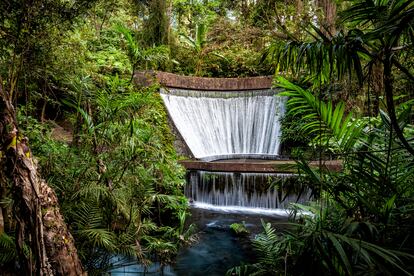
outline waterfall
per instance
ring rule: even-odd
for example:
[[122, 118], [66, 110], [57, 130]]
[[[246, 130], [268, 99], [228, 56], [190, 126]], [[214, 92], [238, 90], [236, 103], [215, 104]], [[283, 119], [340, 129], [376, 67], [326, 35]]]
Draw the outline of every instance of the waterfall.
[[185, 195], [198, 207], [202, 206], [217, 207], [222, 209], [226, 209], [238, 210], [242, 209], [247, 210], [275, 210], [286, 209], [289, 203], [294, 202], [304, 203], [308, 201], [311, 195], [311, 191], [304, 188], [296, 182], [293, 174], [249, 173], [234, 173], [193, 171], [188, 173], [188, 183], [185, 189]]
[[228, 158], [234, 155], [266, 157], [278, 155], [280, 142], [279, 138], [281, 133], [279, 120], [284, 112], [284, 98], [275, 96], [275, 91], [271, 89], [263, 90], [227, 92], [213, 91], [197, 91], [177, 89], [169, 89], [169, 91], [162, 90], [161, 95], [168, 111], [175, 125], [193, 154], [198, 159], [210, 160], [218, 156]]

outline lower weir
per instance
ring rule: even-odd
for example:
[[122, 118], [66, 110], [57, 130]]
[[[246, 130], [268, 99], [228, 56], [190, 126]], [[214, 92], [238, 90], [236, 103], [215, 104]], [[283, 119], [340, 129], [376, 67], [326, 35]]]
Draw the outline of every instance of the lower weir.
[[304, 189], [297, 183], [293, 174], [257, 173], [212, 172], [198, 171], [192, 171], [188, 173], [185, 194], [193, 206], [201, 208], [227, 212], [245, 212], [249, 213], [278, 214], [280, 215], [287, 214], [286, 210], [290, 202], [306, 203], [310, 198], [311, 194], [309, 189]]

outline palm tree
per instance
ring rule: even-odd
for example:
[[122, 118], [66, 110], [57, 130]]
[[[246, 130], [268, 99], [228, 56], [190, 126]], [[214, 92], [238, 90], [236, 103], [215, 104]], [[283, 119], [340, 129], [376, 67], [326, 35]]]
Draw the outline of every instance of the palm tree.
[[[291, 41], [273, 43], [265, 54], [265, 56], [271, 55], [279, 69], [292, 69], [297, 73], [304, 69], [308, 70], [319, 84], [327, 83], [335, 76], [340, 79], [346, 76], [356, 76], [361, 85], [372, 76], [375, 66], [381, 66], [383, 71], [382, 84], [386, 100], [386, 104], [392, 127], [402, 144], [414, 156], [414, 148], [406, 139], [397, 121], [394, 99], [393, 70], [397, 68], [413, 81], [414, 77], [399, 59], [414, 49], [414, 35], [413, 31], [414, 21], [414, 0], [369, 0], [365, 1], [356, 0], [351, 2], [351, 6], [339, 15], [343, 24], [354, 27], [346, 31], [342, 30], [333, 35], [322, 31], [314, 25], [309, 33], [313, 40], [304, 42], [290, 35]], [[366, 64], [365, 69], [362, 64]]]
[[130, 29], [119, 24], [116, 28], [117, 31], [123, 35], [126, 43], [127, 53], [129, 59], [131, 63], [132, 68], [131, 79], [132, 80], [135, 70], [142, 70], [157, 69], [165, 62], [170, 59], [170, 54], [169, 49], [166, 45], [154, 46], [146, 48], [142, 47], [133, 35]]
[[[186, 237], [184, 227], [187, 206], [181, 193], [182, 177], [183, 171], [175, 161], [171, 148], [167, 144], [170, 138], [165, 119], [165, 112], [160, 99], [154, 87], [137, 91], [129, 81], [115, 77], [108, 78], [107, 84], [103, 89], [95, 91], [91, 100], [91, 113], [82, 108], [86, 105], [76, 96], [66, 99], [65, 104], [74, 109], [82, 119], [79, 148], [66, 152], [70, 158], [65, 159], [65, 166], [59, 164], [60, 156], [55, 161], [56, 167], [51, 171], [54, 176], [49, 178], [59, 180], [52, 183], [62, 195], [62, 205], [66, 220], [70, 223], [81, 260], [90, 274], [105, 273], [111, 266], [111, 256], [120, 255], [136, 259], [143, 264], [147, 264], [156, 259], [164, 264], [171, 259], [183, 237]], [[171, 228], [163, 219], [167, 211], [170, 220], [179, 222], [184, 226], [180, 229]], [[2, 256], [0, 236], [0, 261]], [[72, 179], [77, 179], [75, 186]]]
[[208, 30], [207, 25], [203, 23], [196, 24], [195, 36], [193, 37], [183, 34], [180, 36], [183, 43], [184, 43], [194, 51], [196, 55], [195, 75], [199, 77], [202, 73], [202, 67], [204, 58], [208, 55], [211, 54], [224, 59], [224, 56], [214, 52], [208, 46], [209, 39], [207, 38], [207, 34]]
[[[335, 105], [331, 101], [321, 102], [313, 93], [278, 77], [279, 86], [283, 89], [281, 96], [288, 96], [288, 112], [302, 117], [311, 118], [310, 122], [302, 125], [305, 134], [318, 133], [313, 141], [316, 145], [322, 140], [322, 144], [344, 157], [344, 169], [340, 172], [325, 172], [325, 176], [321, 177], [321, 171], [310, 168], [306, 162], [298, 162], [299, 171], [316, 190], [323, 190], [324, 202], [313, 205], [305, 206], [298, 204], [293, 205], [292, 211], [306, 211], [285, 231], [279, 233], [269, 224], [263, 224], [264, 232], [255, 238], [253, 246], [258, 256], [257, 262], [251, 265], [243, 265], [228, 271], [227, 275], [280, 275], [284, 274], [299, 275], [348, 275], [374, 273], [380, 271], [385, 274], [412, 275], [412, 268], [408, 265], [414, 258], [410, 245], [412, 240], [411, 229], [413, 222], [411, 215], [413, 200], [414, 164], [409, 162], [411, 157], [405, 148], [399, 146], [392, 131], [389, 117], [382, 111], [378, 120], [353, 119], [351, 113], [346, 115], [343, 101]], [[404, 128], [407, 118], [408, 109], [400, 114], [398, 123]]]

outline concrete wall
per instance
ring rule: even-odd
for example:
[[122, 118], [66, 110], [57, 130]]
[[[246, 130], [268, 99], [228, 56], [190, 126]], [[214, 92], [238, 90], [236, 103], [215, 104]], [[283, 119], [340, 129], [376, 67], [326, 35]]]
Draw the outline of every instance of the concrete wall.
[[251, 77], [243, 78], [211, 78], [201, 77], [183, 76], [171, 73], [151, 71], [147, 71], [143, 72], [136, 72], [134, 76], [135, 82], [139, 85], [143, 86], [148, 85], [157, 80], [162, 86], [173, 88], [180, 88], [193, 90], [216, 91], [224, 91], [247, 90], [269, 89], [272, 85], [272, 76]]
[[[297, 165], [295, 161], [291, 160], [273, 160], [269, 161], [257, 160], [242, 160], [244, 162], [227, 160], [211, 162], [192, 160], [183, 160], [179, 162], [188, 170], [204, 170], [209, 171], [232, 172], [244, 172], [267, 173], [297, 173]], [[319, 161], [313, 161], [308, 164], [312, 168], [319, 168], [325, 171], [338, 172], [342, 170], [342, 161], [338, 160], [326, 160], [319, 164]]]
[[[240, 78], [212, 78], [183, 76], [166, 72], [148, 71], [142, 71], [140, 72], [135, 72], [134, 79], [135, 84], [139, 86], [148, 86], [156, 82], [167, 88], [178, 88], [194, 90], [213, 91], [235, 91], [267, 89], [271, 88], [272, 84], [272, 76]], [[169, 115], [168, 123], [175, 138], [174, 146], [178, 154], [187, 158], [195, 158], [179, 132], [176, 128], [172, 120]]]
[[182, 136], [176, 127], [169, 114], [168, 115], [168, 124], [172, 134], [174, 137], [173, 145], [178, 155], [186, 157], [188, 159], [194, 159], [194, 157], [191, 151], [185, 142]]

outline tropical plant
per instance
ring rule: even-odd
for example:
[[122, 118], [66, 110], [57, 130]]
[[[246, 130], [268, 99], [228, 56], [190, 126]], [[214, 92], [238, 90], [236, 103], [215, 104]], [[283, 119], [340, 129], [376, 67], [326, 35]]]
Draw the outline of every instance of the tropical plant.
[[[342, 159], [343, 165], [341, 172], [327, 171], [323, 168], [313, 169], [304, 161], [298, 161], [299, 174], [304, 175], [316, 190], [320, 191], [319, 203], [315, 206], [294, 205], [292, 209], [302, 215], [294, 217], [294, 223], [287, 232], [278, 235], [269, 225], [264, 225], [264, 233], [254, 241], [255, 248], [259, 255], [258, 262], [254, 264], [235, 268], [228, 272], [243, 275], [291, 274], [296, 275], [349, 275], [380, 272], [392, 275], [396, 273], [410, 275], [413, 268], [409, 264], [413, 258], [410, 245], [414, 241], [410, 230], [414, 224], [413, 216], [408, 214], [412, 207], [414, 171], [411, 155], [396, 136], [389, 117], [384, 111], [380, 111], [380, 117], [374, 118], [353, 119], [351, 114], [345, 115], [343, 103], [333, 104], [330, 100], [327, 104], [314, 96], [311, 92], [293, 84], [282, 78], [278, 78], [279, 85], [285, 90], [281, 95], [290, 97], [287, 103], [291, 114], [312, 119], [301, 127], [305, 133], [314, 133], [317, 137], [312, 143], [322, 144], [331, 149]], [[410, 100], [408, 104], [402, 104], [397, 115], [397, 121], [402, 131], [411, 133], [413, 126], [408, 124], [412, 110]]]
[[[292, 107], [289, 112], [316, 120], [302, 126], [306, 133], [316, 133], [318, 138], [313, 141], [320, 144], [321, 139], [328, 148], [335, 149], [335, 153], [343, 160], [343, 172], [329, 174], [322, 179], [319, 173], [315, 173], [306, 166], [301, 166], [302, 170], [318, 185], [324, 185], [324, 189], [345, 209], [348, 215], [353, 215], [357, 208], [359, 216], [374, 218], [381, 220], [383, 210], [387, 209], [384, 205], [398, 206], [399, 200], [404, 207], [413, 190], [409, 188], [411, 181], [407, 181], [414, 173], [410, 155], [400, 141], [396, 137], [389, 118], [385, 112], [381, 110], [379, 118], [365, 118], [357, 120], [351, 118], [351, 114], [345, 116], [342, 102], [334, 108], [331, 102], [327, 104], [315, 98], [312, 93], [297, 86], [279, 77], [281, 87], [287, 90], [281, 94], [289, 96], [288, 105]], [[409, 134], [413, 126], [407, 123], [410, 117], [411, 109], [410, 104], [402, 104], [397, 121], [403, 131]], [[380, 222], [386, 224], [386, 220]]]
[[132, 67], [131, 70], [132, 74], [131, 77], [131, 81], [136, 70], [143, 70], [158, 69], [169, 60], [169, 49], [166, 45], [154, 46], [146, 48], [139, 45], [138, 41], [133, 35], [131, 31], [126, 27], [122, 25], [116, 26], [116, 30], [123, 35], [126, 43], [127, 53]]
[[393, 67], [397, 68], [407, 76], [410, 80], [414, 80], [410, 70], [404, 66], [402, 60], [413, 48], [413, 41], [412, 28], [414, 17], [414, 2], [410, 0], [388, 1], [358, 1], [350, 1], [351, 6], [339, 15], [343, 24], [352, 28], [348, 30], [341, 30], [335, 34], [330, 34], [312, 25], [309, 34], [313, 40], [309, 41], [301, 41], [290, 35], [290, 42], [277, 41], [271, 45], [264, 56], [272, 55], [278, 69], [292, 69], [296, 73], [306, 69], [315, 80], [317, 85], [329, 83], [335, 75], [339, 80], [345, 76], [355, 76], [361, 85], [366, 80], [372, 78], [372, 74], [379, 72], [373, 67], [381, 65], [383, 72], [377, 81], [382, 82], [388, 113], [396, 135], [407, 150], [414, 156], [414, 150], [407, 140], [397, 122], [394, 99], [395, 93], [393, 83]]
[[238, 275], [341, 275], [353, 275], [380, 272], [390, 275], [397, 273], [403, 275], [412, 275], [406, 269], [404, 261], [407, 257], [410, 261], [413, 256], [397, 251], [384, 248], [364, 239], [376, 236], [377, 230], [375, 226], [369, 223], [350, 220], [345, 217], [341, 209], [333, 202], [321, 209], [320, 206], [306, 206], [294, 204], [295, 211], [301, 211], [302, 215], [296, 220], [300, 223], [290, 225], [290, 229], [282, 233], [277, 233], [270, 223], [263, 223], [264, 232], [256, 237], [253, 241], [253, 245], [258, 254], [258, 262], [254, 264], [241, 266], [229, 270], [227, 275], [234, 273]]
[[225, 57], [215, 52], [207, 46], [209, 41], [207, 37], [208, 29], [207, 25], [203, 23], [196, 24], [195, 32], [195, 36], [193, 37], [183, 34], [181, 34], [181, 41], [193, 50], [196, 55], [196, 59], [195, 70], [194, 74], [199, 77], [202, 73], [202, 67], [204, 60], [206, 56], [211, 54], [224, 59]]
[[[24, 122], [21, 126], [31, 141], [34, 154], [40, 156], [39, 162], [43, 174], [55, 189], [60, 201], [61, 209], [75, 239], [77, 250], [84, 266], [90, 274], [101, 274], [113, 268], [113, 256], [124, 256], [123, 260], [128, 262], [134, 260], [146, 265], [153, 261], [157, 261], [163, 264], [171, 262], [181, 244], [191, 240], [192, 231], [184, 227], [187, 214], [187, 202], [181, 191], [183, 180], [183, 168], [177, 164], [164, 108], [155, 86], [138, 91], [127, 80], [116, 77], [107, 77], [108, 81], [100, 91], [92, 86], [87, 89], [76, 89], [63, 100], [66, 106], [74, 110], [72, 117], [81, 123], [76, 135], [78, 140], [75, 146], [51, 139], [50, 134], [51, 128], [38, 122], [21, 109], [19, 113], [19, 120]], [[0, 264], [13, 263], [16, 256], [7, 250], [8, 243], [0, 243]], [[6, 200], [2, 198], [2, 207], [6, 204]]]
[[[73, 1], [69, 3], [65, 1], [54, 0], [49, 2], [39, 1], [13, 1], [0, 3], [0, 111], [0, 150], [1, 154], [0, 163], [0, 197], [2, 201], [9, 191], [13, 199], [13, 219], [8, 220], [8, 225], [4, 225], [2, 220], [0, 227], [10, 232], [17, 231], [15, 244], [19, 262], [18, 271], [22, 274], [48, 275], [53, 274], [63, 274], [68, 270], [81, 276], [84, 272], [77, 254], [72, 236], [61, 213], [55, 193], [39, 174], [36, 161], [31, 152], [27, 137], [22, 135], [17, 118], [17, 104], [22, 98], [26, 99], [33, 95], [40, 95], [47, 100], [50, 95], [50, 88], [47, 81], [47, 65], [49, 60], [53, 59], [50, 49], [54, 43], [59, 44], [64, 28], [73, 29], [75, 19], [84, 14], [96, 1]], [[28, 246], [31, 254], [25, 254], [24, 244]], [[30, 93], [38, 89], [44, 93]]]
[[313, 145], [328, 145], [333, 152], [346, 152], [352, 149], [355, 145], [365, 125], [362, 121], [354, 120], [352, 112], [345, 114], [345, 106], [343, 102], [339, 102], [335, 106], [331, 100], [326, 103], [320, 100], [309, 91], [302, 88], [288, 81], [282, 77], [277, 77], [277, 85], [284, 90], [278, 95], [289, 97], [287, 104], [289, 108], [289, 113], [294, 116], [299, 116], [308, 122], [300, 126], [306, 135], [313, 136]]
[[[83, 169], [75, 171], [75, 177], [79, 183], [73, 186], [60, 181], [55, 184], [62, 193], [62, 205], [67, 207], [67, 216], [74, 230], [74, 235], [83, 258], [89, 271], [108, 268], [111, 253], [138, 258], [143, 264], [155, 260], [163, 263], [171, 261], [171, 257], [177, 252], [177, 247], [181, 240], [168, 226], [182, 221], [186, 211], [186, 201], [179, 190], [182, 184], [182, 170], [175, 162], [165, 119], [165, 114], [159, 96], [154, 93], [154, 88], [144, 90], [136, 93], [131, 86], [123, 81], [115, 78], [108, 85], [107, 89], [96, 93], [94, 112], [89, 113], [77, 105], [68, 103], [81, 113], [85, 125], [80, 137], [83, 153], [68, 153], [79, 168], [78, 158], [84, 156], [81, 162]], [[127, 89], [122, 94], [115, 93], [121, 89]], [[69, 176], [61, 175], [59, 180]], [[77, 207], [73, 208], [74, 201]]]

